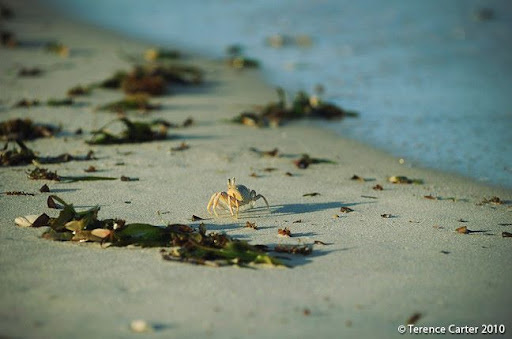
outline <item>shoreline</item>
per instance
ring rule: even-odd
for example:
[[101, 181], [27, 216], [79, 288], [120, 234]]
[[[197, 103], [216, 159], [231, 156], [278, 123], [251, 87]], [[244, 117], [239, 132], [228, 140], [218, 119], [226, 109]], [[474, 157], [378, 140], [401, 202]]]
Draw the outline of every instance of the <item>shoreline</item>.
[[[236, 72], [217, 62], [194, 58], [189, 60], [207, 70], [205, 87], [171, 89], [171, 94], [153, 99], [164, 107], [145, 116], [129, 113], [130, 118], [146, 120], [162, 118], [178, 124], [192, 115], [196, 124], [186, 129], [169, 130], [176, 137], [144, 144], [109, 146], [89, 146], [84, 143], [89, 131], [101, 127], [115, 116], [93, 110], [97, 106], [123, 97], [118, 91], [99, 90], [72, 107], [7, 108], [22, 97], [46, 99], [63, 97], [68, 88], [101, 80], [131, 65], [122, 55], [141, 55], [150, 45], [81, 24], [77, 24], [27, 5], [6, 2], [18, 16], [4, 24], [24, 41], [58, 40], [70, 46], [72, 55], [67, 59], [43, 52], [38, 48], [0, 50], [4, 65], [0, 66], [2, 121], [15, 117], [31, 117], [35, 122], [63, 124], [64, 135], [26, 142], [42, 155], [83, 154], [93, 148], [98, 160], [45, 166], [64, 175], [80, 175], [90, 164], [100, 169], [99, 175], [140, 178], [136, 181], [58, 183], [28, 180], [24, 172], [34, 166], [0, 167], [0, 191], [33, 191], [36, 196], [0, 196], [0, 245], [2, 334], [17, 337], [87, 338], [94, 337], [124, 338], [141, 336], [129, 330], [130, 321], [143, 318], [155, 328], [151, 336], [162, 337], [337, 337], [397, 337], [397, 327], [419, 312], [418, 326], [466, 325], [475, 326], [485, 323], [502, 323], [511, 329], [508, 311], [512, 298], [508, 285], [512, 275], [506, 268], [512, 257], [509, 239], [501, 236], [502, 231], [510, 232], [511, 212], [512, 190], [494, 187], [454, 175], [398, 164], [397, 158], [320, 128], [290, 124], [278, 129], [257, 129], [221, 122], [254, 105], [276, 99], [273, 89], [264, 84], [258, 71]], [[192, 215], [203, 216], [208, 231], [222, 232], [250, 243], [267, 245], [324, 242], [330, 245], [314, 245], [313, 255], [290, 258], [291, 268], [259, 268], [254, 270], [231, 267], [214, 268], [162, 261], [158, 248], [106, 248], [40, 239], [42, 230], [15, 227], [14, 218], [44, 211], [54, 217], [57, 212], [46, 208], [46, 194], [36, 192], [44, 183], [79, 210], [99, 204], [101, 218], [123, 218], [131, 222], [200, 224], [189, 220]], [[273, 213], [267, 213], [259, 201], [256, 209], [243, 212], [237, 221], [228, 216], [209, 218], [205, 207], [212, 193], [226, 189], [226, 178], [232, 177], [267, 197]], [[302, 154], [334, 160], [337, 164], [317, 164], [303, 170], [292, 164]], [[17, 79], [13, 69], [38, 66], [46, 70], [40, 78]], [[423, 185], [395, 185], [386, 180], [395, 174], [425, 180]], [[282, 157], [259, 157], [248, 150], [252, 146], [264, 151], [277, 147]], [[475, 205], [492, 196], [500, 196], [504, 205]], [[278, 237], [277, 228], [289, 227], [294, 237]], [[191, 148], [182, 152], [169, 151], [185, 141]], [[466, 225], [474, 234], [458, 234], [454, 230]], [[246, 221], [256, 222], [260, 230], [243, 228]], [[86, 134], [78, 137], [71, 133], [81, 126]], [[342, 214], [339, 207], [350, 207], [354, 212]], [[383, 192], [371, 189], [375, 184], [383, 185]], [[350, 180], [354, 174], [368, 180]], [[302, 196], [317, 191], [320, 196]]]

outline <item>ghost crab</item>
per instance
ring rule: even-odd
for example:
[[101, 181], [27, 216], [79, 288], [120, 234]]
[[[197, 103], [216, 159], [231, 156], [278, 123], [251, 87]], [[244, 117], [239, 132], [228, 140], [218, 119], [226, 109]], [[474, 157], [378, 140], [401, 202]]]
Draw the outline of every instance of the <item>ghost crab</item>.
[[260, 194], [257, 194], [255, 190], [251, 190], [243, 185], [235, 185], [235, 178], [233, 178], [228, 180], [228, 188], [227, 192], [223, 191], [214, 193], [211, 197], [207, 206], [207, 210], [211, 215], [213, 213], [218, 216], [216, 208], [221, 207], [229, 210], [232, 216], [238, 219], [239, 207], [250, 204], [252, 207], [259, 198], [263, 199], [268, 209], [270, 210], [269, 204], [264, 196]]

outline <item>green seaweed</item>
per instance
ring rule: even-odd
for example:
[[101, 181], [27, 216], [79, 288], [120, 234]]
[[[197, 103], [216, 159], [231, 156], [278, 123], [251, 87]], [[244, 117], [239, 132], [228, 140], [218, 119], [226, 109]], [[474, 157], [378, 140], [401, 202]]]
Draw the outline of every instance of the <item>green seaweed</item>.
[[269, 255], [258, 247], [251, 245], [247, 242], [233, 239], [227, 235], [212, 232], [207, 234], [204, 225], [197, 230], [188, 225], [180, 224], [171, 224], [164, 227], [141, 223], [126, 224], [123, 219], [107, 219], [103, 220], [97, 219], [100, 207], [96, 206], [85, 211], [77, 212], [73, 205], [67, 203], [57, 196], [51, 194], [51, 198], [64, 206], [56, 218], [50, 218], [48, 222], [50, 229], [43, 233], [42, 237], [49, 240], [62, 241], [94, 242], [101, 243], [107, 242], [114, 246], [122, 246], [135, 245], [143, 247], [170, 247], [168, 251], [162, 250], [162, 259], [188, 263], [218, 266], [225, 265], [237, 265], [244, 266], [252, 264], [264, 264], [276, 266], [284, 265], [281, 261]]
[[255, 112], [243, 112], [231, 120], [233, 122], [253, 126], [263, 127], [272, 126], [276, 127], [286, 122], [298, 119], [309, 118], [324, 119], [328, 120], [339, 119], [347, 117], [357, 117], [358, 113], [341, 108], [331, 103], [325, 102], [315, 96], [311, 96], [303, 91], [298, 92], [290, 105], [287, 104], [285, 94], [283, 89], [277, 88], [278, 101], [269, 103], [262, 108]]

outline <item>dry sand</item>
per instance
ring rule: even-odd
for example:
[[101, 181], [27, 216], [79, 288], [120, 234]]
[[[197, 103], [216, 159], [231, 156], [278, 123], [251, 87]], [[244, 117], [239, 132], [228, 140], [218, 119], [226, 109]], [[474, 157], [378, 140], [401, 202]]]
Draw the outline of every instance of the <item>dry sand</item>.
[[[277, 129], [255, 129], [222, 122], [253, 105], [275, 100], [274, 91], [262, 82], [257, 72], [235, 72], [219, 62], [191, 60], [208, 71], [206, 84], [197, 88], [171, 88], [171, 94], [157, 99], [165, 108], [141, 119], [163, 118], [178, 123], [190, 116], [196, 120], [195, 126], [170, 132], [176, 137], [165, 141], [134, 145], [88, 147], [84, 142], [90, 132], [114, 118], [110, 113], [94, 111], [96, 106], [123, 97], [118, 91], [99, 90], [70, 108], [10, 108], [18, 99], [64, 97], [67, 88], [104, 79], [117, 70], [131, 67], [125, 55], [140, 55], [149, 45], [57, 17], [31, 2], [8, 1], [17, 16], [3, 25], [31, 45], [13, 49], [0, 48], [0, 98], [2, 121], [15, 117], [31, 117], [35, 122], [61, 124], [65, 132], [56, 137], [26, 143], [45, 156], [66, 152], [82, 154], [93, 148], [99, 160], [47, 166], [63, 175], [81, 175], [90, 164], [99, 168], [99, 175], [139, 177], [136, 182], [47, 183], [53, 191], [79, 208], [101, 205], [100, 218], [120, 217], [130, 222], [144, 222], [162, 225], [166, 222], [190, 223], [192, 214], [207, 217], [206, 205], [212, 193], [226, 189], [226, 179], [232, 177], [267, 197], [273, 211], [270, 215], [259, 201], [257, 208], [244, 212], [237, 221], [229, 216], [205, 220], [206, 227], [255, 244], [310, 243], [318, 239], [330, 245], [315, 245], [313, 255], [295, 257], [289, 262], [294, 268], [214, 268], [167, 262], [160, 258], [159, 249], [101, 248], [84, 244], [50, 242], [40, 238], [42, 230], [15, 227], [14, 217], [45, 211], [55, 217], [56, 211], [46, 209], [46, 195], [37, 191], [46, 181], [28, 181], [25, 171], [33, 166], [0, 168], [0, 191], [34, 191], [35, 196], [0, 196], [0, 336], [11, 338], [124, 338], [141, 336], [130, 331], [130, 321], [143, 318], [155, 328], [149, 336], [161, 338], [207, 337], [220, 338], [284, 338], [397, 337], [397, 328], [416, 312], [422, 315], [416, 324], [426, 326], [504, 324], [511, 333], [512, 240], [502, 237], [502, 231], [512, 231], [511, 191], [487, 186], [456, 176], [399, 164], [398, 159], [305, 124], [287, 126]], [[291, 162], [302, 153], [335, 160], [338, 164], [320, 164], [301, 171]], [[41, 41], [58, 40], [72, 47], [69, 59], [44, 52]], [[392, 185], [385, 180], [392, 174], [424, 179], [424, 185]], [[39, 78], [18, 78], [15, 73], [22, 67], [40, 67], [46, 72]], [[266, 151], [277, 147], [284, 156], [276, 158], [259, 157], [248, 150], [252, 146]], [[508, 204], [478, 206], [484, 197], [498, 196]], [[290, 227], [293, 238], [278, 237], [277, 228]], [[169, 152], [184, 140], [191, 148], [183, 152]], [[461, 225], [480, 232], [465, 235], [454, 232]], [[246, 221], [255, 222], [260, 230], [244, 229]], [[355, 174], [373, 180], [364, 182], [349, 180]], [[71, 133], [80, 126], [87, 132], [81, 137]], [[341, 214], [340, 206], [352, 207], [353, 213]], [[457, 199], [428, 200], [425, 195]], [[371, 189], [377, 183], [384, 187], [383, 192]], [[320, 196], [302, 197], [316, 191]], [[270, 173], [263, 170], [269, 167], [278, 168]], [[260, 178], [248, 176], [255, 171]], [[393, 218], [380, 217], [388, 212]]]

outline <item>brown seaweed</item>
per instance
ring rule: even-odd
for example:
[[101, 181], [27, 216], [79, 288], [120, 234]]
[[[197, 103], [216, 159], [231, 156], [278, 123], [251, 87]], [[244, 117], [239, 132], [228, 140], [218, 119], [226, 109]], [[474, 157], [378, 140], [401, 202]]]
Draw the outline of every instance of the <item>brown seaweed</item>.
[[43, 124], [39, 124], [33, 123], [32, 119], [20, 119], [18, 118], [0, 122], [0, 138], [3, 140], [32, 140], [37, 138], [50, 137], [55, 135], [61, 129], [51, 125]]
[[62, 176], [58, 175], [56, 171], [51, 171], [45, 168], [36, 167], [34, 170], [27, 172], [29, 179], [36, 180], [47, 180], [58, 181], [66, 183], [81, 181], [90, 181], [111, 180], [116, 180], [117, 178], [110, 177], [90, 176]]
[[312, 164], [317, 164], [324, 163], [331, 164], [335, 164], [337, 163], [333, 161], [328, 159], [315, 158], [311, 158], [308, 154], [303, 154], [301, 158], [297, 160], [294, 161], [294, 163], [297, 167], [301, 169], [305, 169], [307, 168]]
[[126, 118], [119, 118], [121, 119], [114, 120], [114, 122], [118, 121], [124, 124], [126, 128], [125, 130], [118, 134], [114, 134], [108, 131], [105, 126], [99, 130], [94, 132], [93, 138], [85, 142], [89, 143], [87, 144], [98, 145], [132, 143], [149, 142], [147, 141], [162, 140], [167, 138], [167, 130], [170, 125], [167, 121], [161, 120], [155, 120], [151, 122], [146, 122], [132, 121]]

